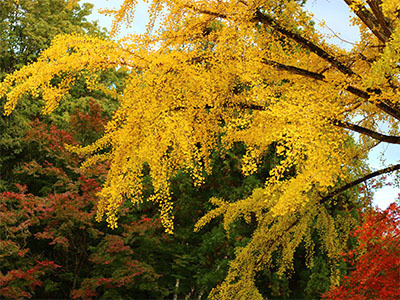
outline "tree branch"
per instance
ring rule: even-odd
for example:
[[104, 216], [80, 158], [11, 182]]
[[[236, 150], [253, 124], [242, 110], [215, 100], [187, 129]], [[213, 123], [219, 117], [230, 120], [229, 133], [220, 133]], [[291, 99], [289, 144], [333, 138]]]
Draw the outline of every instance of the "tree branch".
[[371, 130], [367, 128], [363, 127], [343, 121], [337, 120], [336, 119], [333, 123], [334, 125], [354, 131], [359, 133], [365, 135], [369, 136], [377, 140], [388, 143], [396, 144], [400, 144], [400, 137], [394, 136], [390, 136], [379, 133]]
[[[291, 31], [283, 27], [275, 20], [272, 17], [257, 10], [254, 20], [270, 26], [285, 36], [297, 42], [334, 66], [341, 72], [347, 75], [358, 75], [347, 66], [341, 62], [314, 43], [298, 34]], [[398, 120], [400, 120], [400, 111], [391, 105], [382, 101], [374, 104], [379, 108]], [[280, 64], [281, 68], [303, 76], [313, 77], [318, 80], [322, 80], [326, 77], [321, 77], [321, 74], [316, 73], [312, 74], [312, 72], [306, 70], [300, 72], [296, 67], [291, 67]], [[367, 92], [351, 86], [349, 86], [345, 89], [349, 92], [367, 100], [371, 97]], [[378, 27], [379, 24], [371, 13], [364, 8], [358, 11], [363, 18], [367, 20], [374, 20], [374, 26]], [[381, 90], [375, 90], [374, 93], [379, 94]], [[347, 2], [351, 3], [351, 0], [344, 0]], [[278, 62], [274, 64], [278, 67]]]
[[[259, 22], [268, 25], [285, 36], [295, 41], [307, 49], [314, 53], [334, 66], [341, 72], [349, 76], [356, 75], [359, 77], [352, 69], [341, 62], [335, 57], [324, 50], [313, 42], [285, 28], [270, 16], [261, 12], [260, 10], [257, 10], [253, 19], [253, 21]], [[289, 66], [265, 59], [262, 59], [264, 63], [292, 73], [308, 77], [318, 80], [324, 80], [325, 76], [321, 74], [303, 69], [292, 66]], [[400, 120], [400, 111], [391, 105], [381, 101], [382, 102], [374, 103], [374, 105], [393, 117], [398, 120]], [[358, 11], [363, 22], [368, 22], [369, 19], [375, 27], [379, 27], [379, 23], [371, 13], [364, 8], [360, 8]], [[188, 8], [203, 14], [207, 14], [216, 17], [225, 19], [229, 16], [221, 13], [197, 8], [191, 5], [187, 5]], [[346, 90], [355, 95], [366, 100], [370, 99], [369, 93], [352, 86], [348, 86]], [[256, 106], [254, 110], [263, 110], [263, 107]], [[352, 0], [344, 0], [349, 6], [352, 2]], [[380, 91], [381, 90], [371, 91], [379, 95]]]
[[[254, 104], [238, 103], [240, 104], [230, 104], [232, 105], [224, 104], [221, 106], [224, 108], [236, 108], [253, 110], [260, 111], [265, 111], [267, 107], [263, 106]], [[168, 111], [178, 111], [185, 110], [188, 108], [183, 106], [182, 106], [178, 106]], [[198, 109], [210, 109], [215, 108], [214, 106], [210, 105], [206, 105], [203, 107], [193, 107], [191, 108]]]
[[293, 66], [286, 65], [273, 61], [266, 59], [262, 59], [262, 63], [273, 66], [281, 70], [288, 71], [288, 72], [318, 80], [323, 81], [325, 78], [325, 76], [321, 74], [304, 69]]
[[[325, 76], [322, 74], [314, 72], [304, 69], [293, 66], [286, 65], [273, 61], [267, 59], [263, 59], [262, 62], [268, 65], [273, 66], [281, 70], [287, 71], [291, 73], [311, 78], [316, 80], [323, 81], [325, 80]], [[398, 120], [400, 120], [400, 111], [393, 107], [381, 101], [382, 102], [374, 103], [375, 106], [379, 108], [386, 113]], [[357, 96], [366, 100], [370, 100], [370, 95], [369, 93], [353, 86], [349, 86], [345, 88], [349, 92]], [[379, 94], [381, 90], [374, 90], [373, 93]]]
[[[314, 43], [298, 34], [291, 31], [283, 27], [275, 20], [272, 17], [257, 10], [254, 20], [270, 26], [285, 36], [297, 42], [304, 47], [308, 49], [337, 68], [338, 70], [347, 75], [358, 75], [347, 66], [341, 62]], [[323, 75], [305, 70], [301, 71], [295, 67], [291, 67], [280, 64], [281, 69], [285, 69], [294, 73], [305, 76], [312, 77], [318, 80], [322, 80], [326, 77], [321, 77]], [[391, 105], [382, 101], [374, 105], [398, 120], [400, 120], [400, 111], [396, 109]], [[368, 22], [368, 20], [373, 20], [373, 24], [375, 27], [379, 27], [379, 23], [371, 13], [364, 8], [358, 10], [363, 22]], [[345, 89], [349, 92], [367, 100], [370, 98], [370, 95], [366, 92], [354, 87], [350, 86]], [[351, 0], [345, 0], [348, 4], [352, 2]], [[375, 91], [375, 93], [379, 94], [380, 90]], [[385, 39], [382, 33], [380, 36]], [[274, 66], [278, 66], [277, 62]], [[375, 34], [379, 34], [379, 32]]]
[[398, 164], [371, 173], [365, 176], [351, 182], [331, 192], [320, 200], [321, 204], [333, 197], [336, 196], [342, 192], [370, 179], [378, 176], [398, 170], [400, 170], [400, 164]]
[[254, 21], [257, 21], [266, 25], [268, 25], [283, 35], [295, 41], [301, 45], [305, 48], [316, 54], [323, 59], [327, 61], [334, 66], [341, 72], [345, 74], [350, 76], [357, 75], [353, 70], [341, 62], [335, 57], [330, 54], [317, 45], [313, 42], [303, 37], [302, 36], [287, 29], [282, 26], [275, 20], [270, 16], [261, 12], [260, 10], [257, 10], [255, 16]]
[[[260, 10], [257, 10], [253, 19], [253, 21], [259, 22], [268, 25], [285, 36], [295, 41], [307, 49], [314, 53], [334, 66], [341, 72], [350, 76], [355, 75], [359, 77], [352, 69], [341, 62], [335, 57], [324, 50], [313, 42], [305, 38], [300, 35], [289, 30], [280, 25], [277, 21], [270, 16], [261, 12]], [[264, 63], [269, 64], [290, 72], [319, 80], [325, 79], [325, 77], [321, 74], [291, 66], [288, 66], [274, 62], [264, 60]], [[375, 17], [369, 11], [364, 8], [360, 8], [357, 12], [360, 14], [360, 18], [365, 22], [369, 22], [372, 28], [379, 27], [379, 23]], [[383, 111], [398, 120], [400, 120], [400, 111], [392, 106], [382, 101], [374, 104]], [[352, 86], [348, 86], [346, 90], [355, 95], [364, 99], [369, 100], [370, 96], [369, 93]], [[188, 4], [187, 7], [201, 13], [210, 15], [224, 19], [228, 17], [227, 15], [216, 12], [209, 11], [204, 9], [199, 9]], [[381, 32], [373, 33], [378, 35], [383, 39], [385, 39]], [[352, 2], [352, 0], [344, 0], [349, 6]], [[377, 90], [373, 93], [379, 94], [381, 90]]]
[[380, 9], [381, 1], [371, 0], [367, 0], [367, 2], [371, 9], [373, 13], [377, 19], [384, 33], [387, 37], [389, 39], [392, 33], [393, 28], [391, 27], [390, 23], [388, 23], [382, 12], [381, 7]]
[[[363, 22], [371, 31], [381, 42], [385, 43], [387, 42], [389, 38], [385, 33], [380, 30], [379, 31], [380, 25], [378, 21], [373, 14], [369, 11], [362, 5], [357, 5], [356, 10], [355, 8], [354, 12]], [[353, 0], [344, 0], [349, 7], [353, 4]]]

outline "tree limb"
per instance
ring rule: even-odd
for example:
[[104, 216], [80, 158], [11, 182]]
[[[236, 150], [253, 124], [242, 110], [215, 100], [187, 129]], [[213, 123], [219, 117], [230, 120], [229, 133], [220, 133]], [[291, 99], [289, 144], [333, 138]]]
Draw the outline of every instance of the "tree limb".
[[393, 28], [391, 27], [390, 23], [388, 23], [382, 12], [381, 7], [380, 9], [381, 1], [379, 0], [380, 1], [372, 0], [367, 0], [367, 2], [371, 9], [373, 13], [377, 19], [384, 33], [388, 38], [389, 39], [392, 33]]
[[[355, 75], [359, 77], [352, 69], [341, 62], [335, 57], [324, 50], [313, 42], [303, 37], [299, 34], [289, 30], [280, 25], [275, 19], [257, 9], [253, 21], [259, 22], [268, 25], [285, 36], [295, 41], [307, 49], [314, 53], [334, 66], [342, 73], [351, 76]], [[288, 66], [274, 62], [269, 61], [265, 59], [263, 62], [293, 73], [313, 78], [317, 80], [322, 80], [326, 78], [321, 74], [302, 69], [292, 66]], [[383, 111], [398, 120], [400, 120], [400, 111], [391, 105], [382, 101], [374, 104]], [[364, 23], [369, 21], [371, 26], [379, 27], [379, 23], [375, 17], [368, 11], [365, 8], [357, 10]], [[352, 86], [349, 86], [345, 89], [350, 93], [367, 100], [371, 99], [369, 93]], [[224, 19], [228, 17], [227, 15], [202, 9], [187, 5], [187, 7], [201, 13], [210, 15]], [[348, 5], [352, 4], [352, 0], [345, 0]], [[386, 39], [379, 32], [377, 33], [382, 39]], [[377, 90], [373, 93], [379, 94], [381, 90]]]
[[321, 204], [333, 197], [336, 196], [342, 192], [370, 179], [378, 176], [398, 170], [400, 170], [400, 164], [397, 164], [371, 173], [365, 176], [351, 182], [329, 193], [319, 201]]
[[[355, 75], [359, 76], [349, 67], [342, 63], [338, 59], [327, 52], [311, 41], [283, 27], [275, 20], [272, 17], [257, 10], [254, 20], [270, 26], [285, 36], [297, 42], [334, 66], [342, 73], [350, 76]], [[400, 111], [396, 109], [391, 105], [382, 101], [374, 104], [379, 108], [398, 120], [400, 120]], [[367, 92], [351, 86], [349, 86], [345, 89], [349, 92], [367, 100], [371, 97]], [[291, 72], [309, 77], [314, 76], [314, 79], [321, 80], [321, 74], [316, 73], [312, 74], [305, 70], [302, 75], [299, 71], [294, 69], [297, 67], [291, 67]], [[361, 15], [370, 17], [374, 20], [374, 16], [368, 11], [364, 13], [361, 9]], [[373, 91], [376, 95], [382, 92], [378, 89]], [[284, 70], [285, 65], [279, 66]], [[379, 26], [376, 20], [374, 25]], [[352, 0], [344, 0], [350, 2]]]
[[[353, 10], [354, 12], [363, 22], [371, 31], [381, 42], [386, 43], [390, 37], [380, 30], [380, 25], [377, 18], [368, 10], [362, 5], [357, 5], [356, 9]], [[354, 5], [353, 0], [344, 0], [348, 6]]]
[[333, 123], [334, 125], [354, 131], [364, 135], [366, 135], [380, 141], [388, 143], [396, 144], [400, 144], [400, 137], [396, 136], [391, 136], [382, 134], [371, 130], [367, 128], [346, 122], [345, 121], [335, 120]]
[[273, 61], [266, 59], [262, 59], [262, 63], [273, 66], [281, 70], [288, 71], [288, 72], [318, 80], [323, 81], [325, 78], [325, 76], [321, 74], [304, 69], [300, 68], [294, 66], [286, 65]]
[[357, 75], [353, 70], [341, 62], [335, 57], [324, 50], [313, 42], [303, 37], [297, 33], [291, 31], [287, 29], [282, 26], [274, 19], [270, 16], [261, 12], [260, 10], [257, 10], [255, 15], [254, 20], [264, 24], [270, 26], [277, 31], [283, 35], [295, 41], [307, 49], [314, 53], [334, 66], [342, 73], [350, 76]]
[[[294, 66], [286, 65], [273, 61], [267, 59], [263, 59], [262, 62], [268, 65], [273, 66], [281, 70], [287, 71], [291, 73], [311, 78], [316, 80], [323, 81], [325, 80], [325, 76], [322, 74], [310, 71], [305, 69], [299, 68]], [[382, 101], [373, 104], [379, 108], [386, 113], [398, 120], [400, 120], [400, 111]], [[346, 86], [346, 90], [354, 95], [355, 95], [366, 100], [370, 100], [370, 94], [367, 92], [355, 87], [351, 86]], [[374, 90], [373, 92], [379, 94], [381, 90]]]

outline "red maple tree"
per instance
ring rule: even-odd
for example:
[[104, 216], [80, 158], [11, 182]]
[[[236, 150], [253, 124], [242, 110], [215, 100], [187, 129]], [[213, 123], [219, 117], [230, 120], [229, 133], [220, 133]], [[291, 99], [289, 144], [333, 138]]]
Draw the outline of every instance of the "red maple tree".
[[400, 299], [400, 205], [393, 203], [385, 210], [376, 209], [366, 215], [365, 222], [356, 229], [354, 234], [358, 239], [359, 243], [357, 247], [344, 255], [345, 260], [354, 267], [349, 276], [345, 276], [340, 286], [332, 289], [323, 295], [326, 299], [356, 299], [360, 300], [381, 299]]

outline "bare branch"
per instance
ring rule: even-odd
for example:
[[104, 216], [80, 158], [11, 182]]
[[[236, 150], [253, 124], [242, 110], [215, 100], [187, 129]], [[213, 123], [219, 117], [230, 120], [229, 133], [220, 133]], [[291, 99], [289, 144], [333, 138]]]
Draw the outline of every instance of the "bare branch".
[[[337, 33], [331, 28], [326, 24], [324, 24], [323, 27], [325, 27], [330, 31], [331, 31], [334, 36], [343, 42], [346, 43], [350, 44], [354, 46], [357, 44], [353, 42], [351, 42], [349, 41], [344, 39]], [[320, 20], [314, 16], [315, 17], [311, 17], [321, 23], [321, 20]]]

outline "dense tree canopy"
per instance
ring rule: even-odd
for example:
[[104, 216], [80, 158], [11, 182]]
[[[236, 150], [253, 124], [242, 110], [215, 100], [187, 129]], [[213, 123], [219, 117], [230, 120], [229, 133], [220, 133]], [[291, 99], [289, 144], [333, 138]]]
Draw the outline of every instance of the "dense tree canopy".
[[[75, 83], [84, 80], [89, 88], [107, 93], [119, 100], [119, 107], [106, 126], [105, 135], [87, 147], [70, 147], [75, 153], [88, 155], [83, 167], [88, 168], [102, 161], [110, 162], [110, 166], [97, 207], [97, 220], [105, 217], [112, 228], [117, 227], [118, 213], [125, 201], [142, 202], [144, 168], [149, 167], [154, 194], [149, 198], [159, 206], [162, 223], [168, 233], [173, 231], [172, 200], [170, 186], [171, 179], [178, 171], [185, 170], [190, 174], [196, 187], [201, 187], [207, 174], [212, 172], [212, 156], [216, 153], [222, 156], [239, 141], [247, 147], [241, 165], [243, 175], [255, 173], [263, 157], [272, 147], [278, 156], [274, 165], [265, 176], [265, 184], [240, 201], [216, 198], [210, 200], [217, 207], [197, 222], [197, 231], [217, 216], [223, 215], [226, 230], [238, 217], [257, 224], [249, 242], [237, 251], [226, 280], [211, 293], [219, 299], [246, 298], [256, 299], [262, 297], [255, 283], [256, 273], [272, 263], [276, 250], [280, 256], [279, 273], [291, 270], [295, 250], [303, 240], [306, 245], [308, 257], [312, 257], [313, 245], [311, 229], [314, 225], [320, 233], [324, 248], [335, 270], [336, 259], [344, 246], [354, 220], [344, 212], [356, 204], [357, 200], [345, 201], [354, 194], [353, 187], [373, 177], [400, 169], [400, 163], [371, 173], [362, 162], [372, 147], [381, 142], [400, 144], [398, 122], [400, 118], [399, 86], [400, 30], [400, 2], [396, 0], [344, 0], [355, 13], [354, 23], [361, 29], [361, 40], [349, 52], [328, 43], [314, 27], [310, 16], [296, 0], [201, 1], [155, 0], [150, 5], [151, 20], [147, 34], [129, 36], [117, 42], [99, 37], [79, 34], [65, 34], [56, 36], [50, 48], [42, 52], [38, 60], [7, 76], [0, 86], [0, 96], [6, 96], [5, 114], [9, 116], [23, 94], [28, 93], [45, 101], [44, 113], [51, 113]], [[129, 73], [123, 91], [99, 79], [103, 71], [118, 68]], [[131, 22], [136, 2], [126, 0], [118, 11], [106, 11], [115, 15], [114, 32], [123, 24]], [[383, 123], [388, 126], [388, 133], [379, 133], [378, 126]], [[350, 137], [351, 131], [362, 135], [354, 143]], [[333, 206], [339, 211], [334, 220], [330, 210]], [[338, 274], [332, 271], [332, 283], [338, 282]], [[156, 18], [161, 25], [154, 28]]]

